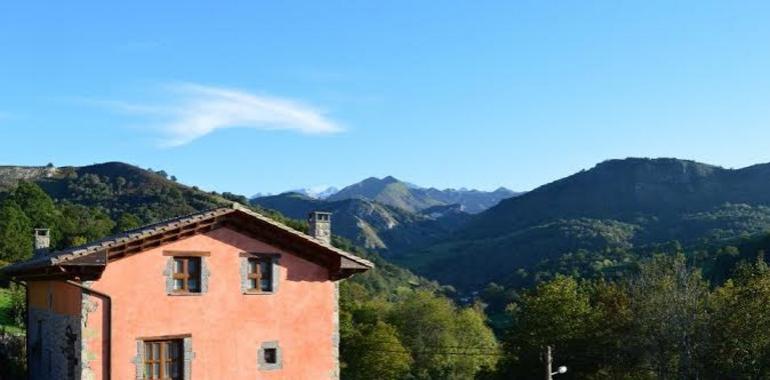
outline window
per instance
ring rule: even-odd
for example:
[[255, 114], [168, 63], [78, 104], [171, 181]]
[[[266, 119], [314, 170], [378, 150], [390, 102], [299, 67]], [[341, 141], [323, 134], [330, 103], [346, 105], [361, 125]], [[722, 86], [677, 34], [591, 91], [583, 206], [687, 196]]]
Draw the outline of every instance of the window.
[[256, 258], [248, 258], [248, 272], [247, 276], [248, 280], [248, 286], [247, 291], [254, 292], [273, 292], [273, 261], [271, 257], [262, 257]]
[[271, 341], [267, 342], [263, 342], [258, 351], [258, 366], [260, 370], [277, 370], [282, 368], [282, 357], [280, 348], [277, 341]]
[[277, 253], [253, 252], [240, 252], [241, 289], [243, 294], [260, 295], [271, 295], [276, 293], [278, 289], [280, 274], [279, 260], [281, 255]]
[[183, 347], [182, 340], [168, 340], [164, 341], [161, 340], [157, 341], [144, 341], [144, 354], [143, 363], [144, 373], [143, 378], [149, 380], [180, 380], [184, 378], [183, 357]]
[[202, 295], [208, 291], [208, 279], [210, 272], [208, 269], [206, 259], [210, 256], [210, 252], [204, 251], [192, 251], [188, 250], [182, 251], [167, 250], [162, 254], [169, 257], [163, 274], [165, 277], [166, 293], [169, 295]]
[[172, 277], [173, 281], [172, 291], [176, 293], [201, 293], [201, 257], [173, 257], [173, 273]]
[[274, 365], [277, 364], [277, 348], [267, 348], [263, 350], [263, 359], [266, 364]]

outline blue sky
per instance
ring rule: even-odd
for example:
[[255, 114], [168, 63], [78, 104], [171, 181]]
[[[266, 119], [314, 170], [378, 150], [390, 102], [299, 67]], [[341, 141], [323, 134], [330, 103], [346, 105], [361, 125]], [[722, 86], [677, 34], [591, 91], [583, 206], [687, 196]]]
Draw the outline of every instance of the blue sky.
[[770, 2], [648, 1], [641, 2], [536, 1], [468, 2], [386, 1], [166, 2], [138, 0], [120, 3], [8, 1], [0, 4], [0, 163], [30, 165], [81, 165], [107, 161], [124, 161], [173, 173], [183, 182], [214, 190], [249, 194], [325, 184], [345, 185], [370, 176], [392, 175], [424, 186], [529, 189], [608, 159], [635, 156], [688, 158], [733, 168], [770, 160]]

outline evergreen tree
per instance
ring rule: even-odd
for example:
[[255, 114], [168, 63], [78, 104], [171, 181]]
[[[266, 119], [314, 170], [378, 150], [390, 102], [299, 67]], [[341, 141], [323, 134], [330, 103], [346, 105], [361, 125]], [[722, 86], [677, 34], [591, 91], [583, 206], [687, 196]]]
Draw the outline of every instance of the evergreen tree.
[[47, 228], [51, 229], [51, 244], [54, 245], [61, 239], [61, 232], [56, 227], [59, 220], [59, 215], [53, 201], [39, 186], [32, 182], [24, 181], [20, 181], [17, 187], [13, 192], [11, 197], [22, 210], [29, 220], [33, 228]]
[[30, 220], [24, 213], [19, 205], [13, 199], [7, 199], [0, 202], [0, 263], [5, 262], [10, 263], [30, 257], [33, 252], [33, 229]]

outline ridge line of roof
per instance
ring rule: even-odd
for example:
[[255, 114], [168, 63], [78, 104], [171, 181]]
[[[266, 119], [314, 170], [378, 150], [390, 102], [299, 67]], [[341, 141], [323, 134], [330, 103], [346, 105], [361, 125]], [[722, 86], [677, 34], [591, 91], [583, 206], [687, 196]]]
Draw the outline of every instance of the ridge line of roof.
[[372, 262], [301, 232], [236, 202], [226, 206], [222, 206], [180, 216], [149, 224], [116, 234], [88, 243], [52, 252], [44, 256], [31, 258], [27, 260], [10, 265], [0, 270], [13, 269], [51, 265], [67, 262], [79, 257], [93, 254], [109, 247], [156, 234], [171, 226], [177, 227], [181, 224], [186, 224], [195, 220], [200, 220], [223, 215], [238, 211], [313, 243], [338, 255], [373, 269], [374, 265]]
[[231, 206], [232, 210], [240, 211], [264, 221], [291, 233], [320, 245], [325, 248], [329, 249], [340, 255], [367, 266], [374, 267], [374, 264], [370, 261], [346, 251], [324, 242], [300, 231], [294, 229], [284, 224], [250, 209], [234, 201]]

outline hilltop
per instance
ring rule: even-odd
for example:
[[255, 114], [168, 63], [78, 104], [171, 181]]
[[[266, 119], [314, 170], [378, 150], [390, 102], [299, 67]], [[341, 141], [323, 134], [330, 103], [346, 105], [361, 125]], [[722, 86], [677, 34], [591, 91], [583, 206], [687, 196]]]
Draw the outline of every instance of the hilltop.
[[[520, 196], [504, 200], [494, 207], [477, 215], [445, 240], [426, 248], [416, 249], [396, 259], [401, 263], [429, 277], [465, 288], [482, 286], [490, 281], [517, 282], [536, 275], [537, 268], [583, 251], [625, 251], [646, 248], [676, 240], [688, 247], [707, 242], [725, 242], [739, 237], [757, 234], [770, 229], [770, 164], [762, 164], [740, 169], [728, 169], [692, 161], [666, 158], [660, 159], [629, 158], [605, 161], [592, 168], [545, 185]], [[621, 254], [614, 258], [603, 255], [609, 268], [623, 265]]]

